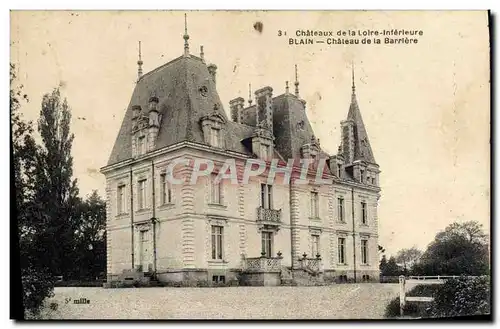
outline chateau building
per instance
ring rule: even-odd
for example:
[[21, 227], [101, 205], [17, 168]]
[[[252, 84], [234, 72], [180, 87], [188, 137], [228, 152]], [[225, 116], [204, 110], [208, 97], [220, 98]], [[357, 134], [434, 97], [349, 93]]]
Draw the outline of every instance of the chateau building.
[[[329, 155], [322, 148], [308, 120], [306, 102], [300, 97], [297, 73], [292, 93], [286, 81], [285, 93], [276, 95], [272, 87], [265, 86], [255, 91], [253, 100], [239, 97], [230, 101], [228, 115], [217, 92], [216, 65], [206, 63], [202, 46], [200, 56], [190, 54], [187, 26], [184, 36], [184, 54], [147, 73], [142, 73], [142, 60], [139, 54], [138, 79], [107, 165], [100, 170], [106, 177], [107, 226], [107, 276], [109, 282], [123, 279], [123, 273], [146, 273], [163, 282], [193, 283], [204, 282], [277, 285], [294, 281], [298, 283], [378, 280], [378, 231], [379, 167], [375, 161], [358, 105], [353, 76], [351, 100], [346, 119], [341, 122], [341, 141], [337, 154]], [[265, 162], [265, 169], [242, 180], [249, 161]], [[218, 174], [225, 172], [228, 163], [234, 165], [238, 179], [217, 179]], [[269, 173], [277, 166], [283, 170], [275, 172], [275, 180], [269, 180]], [[196, 163], [213, 163], [213, 168], [201, 167]]]

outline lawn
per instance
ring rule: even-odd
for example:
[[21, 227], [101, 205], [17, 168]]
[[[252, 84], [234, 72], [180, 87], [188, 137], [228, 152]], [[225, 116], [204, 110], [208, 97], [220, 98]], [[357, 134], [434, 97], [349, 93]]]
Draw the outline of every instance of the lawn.
[[57, 302], [58, 308], [54, 311], [44, 310], [43, 318], [56, 319], [362, 319], [378, 319], [383, 317], [386, 306], [392, 298], [398, 296], [398, 284], [367, 283], [365, 284], [345, 284], [317, 287], [238, 287], [216, 288], [139, 288], [113, 289], [70, 287], [55, 288], [55, 296], [47, 302]]

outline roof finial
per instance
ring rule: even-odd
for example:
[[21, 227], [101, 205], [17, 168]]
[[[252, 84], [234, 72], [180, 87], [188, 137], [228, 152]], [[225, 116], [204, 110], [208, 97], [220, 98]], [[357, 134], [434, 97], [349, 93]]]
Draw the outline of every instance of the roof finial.
[[290, 82], [286, 81], [286, 89], [285, 87], [286, 94], [289, 94], [289, 83]]
[[204, 54], [204, 48], [202, 44], [200, 47], [200, 57], [203, 63], [205, 63]]
[[189, 56], [189, 42], [188, 44], [189, 36], [187, 30], [187, 15], [185, 12], [185, 32], [183, 37], [184, 39], [184, 55], [185, 57]]
[[297, 64], [295, 64], [295, 94], [298, 99], [299, 97], [299, 86], [298, 75], [298, 71]]
[[351, 64], [352, 70], [352, 92], [354, 96], [355, 93], [355, 84], [354, 69], [354, 63], [353, 60]]
[[251, 87], [251, 83], [249, 83], [249, 97], [248, 102], [250, 107], [252, 104], [252, 100]]
[[141, 41], [139, 41], [139, 57], [137, 62], [138, 66], [138, 81], [141, 78], [143, 73], [142, 68], [143, 63], [141, 55]]

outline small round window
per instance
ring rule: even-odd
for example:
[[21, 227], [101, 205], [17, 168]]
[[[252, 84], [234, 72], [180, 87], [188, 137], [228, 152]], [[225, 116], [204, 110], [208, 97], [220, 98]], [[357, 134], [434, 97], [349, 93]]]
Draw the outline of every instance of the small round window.
[[202, 86], [199, 90], [202, 96], [207, 97], [208, 93], [208, 88], [206, 86]]

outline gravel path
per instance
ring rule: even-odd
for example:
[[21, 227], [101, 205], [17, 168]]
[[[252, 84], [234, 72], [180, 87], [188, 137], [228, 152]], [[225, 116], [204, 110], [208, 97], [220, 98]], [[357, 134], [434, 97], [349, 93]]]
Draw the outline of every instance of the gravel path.
[[[361, 319], [372, 319], [383, 318], [385, 308], [391, 299], [398, 296], [398, 284], [347, 284], [318, 287], [239, 287], [217, 288], [138, 288], [116, 289], [90, 288], [55, 288], [55, 295], [49, 302], [58, 302], [58, 309], [44, 314], [44, 318], [63, 319]], [[87, 304], [74, 304], [74, 300], [78, 300], [83, 297], [91, 302]]]

